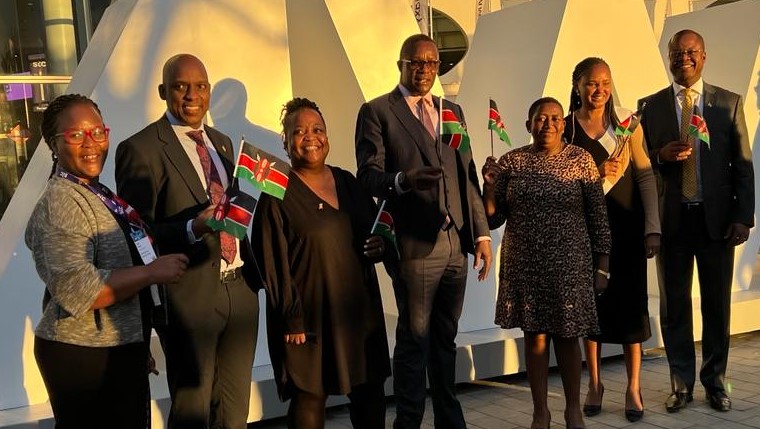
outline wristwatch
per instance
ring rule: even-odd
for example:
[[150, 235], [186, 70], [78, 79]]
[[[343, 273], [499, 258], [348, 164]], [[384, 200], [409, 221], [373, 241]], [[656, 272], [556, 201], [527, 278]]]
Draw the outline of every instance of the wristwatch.
[[608, 280], [609, 280], [611, 276], [609, 272], [601, 269], [596, 269], [596, 271], [595, 272], [602, 275], [603, 276]]

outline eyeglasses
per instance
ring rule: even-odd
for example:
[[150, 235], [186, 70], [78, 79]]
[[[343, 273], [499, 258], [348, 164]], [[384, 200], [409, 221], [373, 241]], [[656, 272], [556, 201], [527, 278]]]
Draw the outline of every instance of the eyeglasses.
[[100, 143], [107, 141], [111, 129], [107, 127], [97, 127], [89, 130], [82, 130], [80, 129], [68, 130], [62, 133], [55, 134], [54, 137], [63, 136], [66, 143], [73, 145], [80, 145], [84, 143], [86, 135], [95, 142]]
[[428, 61], [420, 60], [415, 60], [401, 59], [400, 62], [408, 64], [413, 70], [417, 70], [427, 68], [425, 67], [437, 70], [441, 62], [438, 60], [432, 60]]
[[701, 49], [698, 49], [694, 50], [684, 50], [670, 51], [668, 55], [672, 58], [680, 58], [684, 55], [686, 55], [690, 58], [694, 59], [699, 53], [703, 52], [703, 50]]

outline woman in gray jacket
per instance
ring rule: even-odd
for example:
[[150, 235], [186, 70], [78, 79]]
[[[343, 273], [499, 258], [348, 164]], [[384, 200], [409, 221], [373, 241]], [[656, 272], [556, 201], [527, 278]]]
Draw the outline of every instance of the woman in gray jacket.
[[[34, 209], [26, 230], [26, 243], [32, 252], [38, 274], [46, 285], [42, 317], [35, 331], [35, 356], [48, 392], [57, 428], [144, 428], [148, 426], [148, 409], [149, 390], [148, 375], [150, 319], [142, 307], [149, 310], [153, 305], [141, 306], [140, 291], [149, 286], [176, 281], [184, 272], [188, 261], [186, 256], [178, 254], [156, 257], [149, 234], [136, 212], [98, 180], [107, 155], [109, 132], [95, 103], [82, 95], [63, 95], [54, 100], [43, 114], [42, 134], [52, 153], [54, 165], [49, 183]], [[157, 287], [152, 287], [153, 303], [159, 304], [160, 298]]]

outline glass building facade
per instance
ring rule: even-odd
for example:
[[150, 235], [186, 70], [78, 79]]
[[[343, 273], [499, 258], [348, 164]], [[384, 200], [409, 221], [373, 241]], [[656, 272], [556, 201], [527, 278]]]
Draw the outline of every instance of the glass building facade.
[[105, 10], [114, 0], [0, 0], [0, 218], [3, 215], [31, 157], [40, 141], [39, 127], [42, 113], [53, 98], [64, 91], [91, 36]]

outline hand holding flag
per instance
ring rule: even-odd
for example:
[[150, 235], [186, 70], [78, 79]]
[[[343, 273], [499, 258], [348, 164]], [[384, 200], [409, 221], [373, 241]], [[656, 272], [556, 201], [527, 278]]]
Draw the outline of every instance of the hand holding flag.
[[207, 225], [215, 231], [224, 231], [234, 236], [239, 239], [243, 239], [251, 223], [253, 214], [257, 201], [254, 197], [238, 189], [234, 189], [230, 186], [227, 190], [220, 201], [217, 205], [212, 216], [206, 221]]
[[384, 209], [386, 202], [384, 199], [381, 204], [376, 218], [372, 226], [370, 233], [380, 235], [391, 243], [392, 243], [398, 257], [400, 258], [400, 253], [398, 248], [393, 219], [389, 212]]

